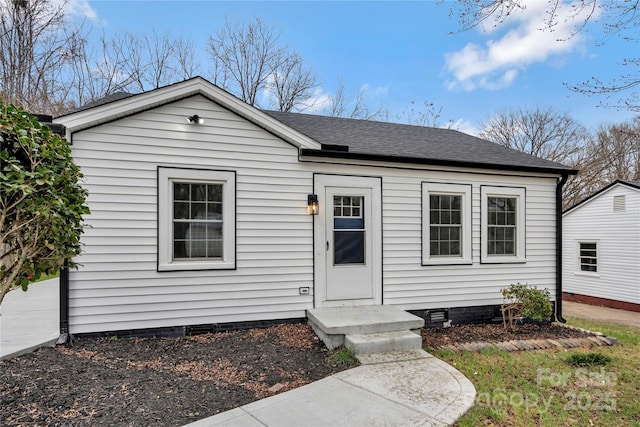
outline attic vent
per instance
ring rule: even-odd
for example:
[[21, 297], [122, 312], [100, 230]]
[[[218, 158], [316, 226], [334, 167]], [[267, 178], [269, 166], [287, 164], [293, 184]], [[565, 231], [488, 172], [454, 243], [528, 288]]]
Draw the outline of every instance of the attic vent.
[[620, 212], [625, 211], [625, 197], [624, 195], [620, 195], [618, 196], [614, 196], [613, 199], [613, 208], [614, 212]]
[[442, 310], [430, 310], [428, 313], [428, 317], [429, 323], [439, 323], [444, 322], [448, 320], [448, 310], [444, 309], [440, 309]]

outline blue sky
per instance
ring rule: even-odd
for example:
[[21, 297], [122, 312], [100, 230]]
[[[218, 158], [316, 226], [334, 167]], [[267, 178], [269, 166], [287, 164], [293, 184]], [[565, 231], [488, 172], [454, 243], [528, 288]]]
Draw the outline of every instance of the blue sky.
[[260, 2], [174, 1], [99, 1], [73, 0], [72, 7], [89, 17], [96, 30], [108, 33], [126, 30], [141, 32], [151, 29], [181, 32], [192, 39], [201, 53], [200, 62], [206, 68], [207, 59], [206, 46], [208, 37], [222, 27], [225, 19], [247, 21], [259, 17], [267, 24], [281, 31], [281, 40], [298, 53], [315, 72], [321, 85], [315, 94], [320, 98], [333, 95], [341, 79], [352, 96], [362, 87], [368, 104], [375, 107], [381, 104], [388, 111], [391, 121], [413, 105], [419, 108], [426, 101], [442, 108], [442, 122], [450, 120], [461, 130], [473, 132], [481, 122], [497, 112], [519, 107], [551, 107], [558, 112], [567, 113], [592, 130], [601, 124], [621, 122], [634, 116], [631, 112], [597, 106], [604, 98], [571, 93], [562, 83], [577, 84], [594, 75], [607, 82], [624, 71], [620, 64], [631, 46], [617, 37], [609, 37], [604, 44], [593, 43], [603, 37], [596, 22], [587, 32], [563, 41], [556, 41], [571, 30], [571, 23], [561, 21], [553, 34], [537, 31], [546, 1], [532, 2], [525, 12], [513, 16], [503, 25], [491, 31], [472, 30], [460, 33], [457, 17], [450, 18], [449, 4], [430, 2], [303, 2], [268, 1]]

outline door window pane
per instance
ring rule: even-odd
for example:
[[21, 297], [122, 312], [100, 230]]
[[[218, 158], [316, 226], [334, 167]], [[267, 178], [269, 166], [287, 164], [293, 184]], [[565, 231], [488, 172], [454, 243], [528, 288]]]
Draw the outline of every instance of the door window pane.
[[333, 230], [333, 239], [334, 265], [357, 264], [365, 264], [365, 242], [366, 238], [365, 233], [363, 203], [363, 196], [333, 196], [334, 207]]

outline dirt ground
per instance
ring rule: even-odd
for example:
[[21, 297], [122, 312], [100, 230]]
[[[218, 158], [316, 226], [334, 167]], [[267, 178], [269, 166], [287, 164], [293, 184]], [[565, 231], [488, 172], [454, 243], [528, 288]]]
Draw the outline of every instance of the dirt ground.
[[475, 342], [488, 342], [493, 343], [514, 340], [528, 340], [545, 339], [568, 338], [583, 338], [591, 335], [576, 329], [564, 327], [554, 323], [550, 324], [528, 324], [518, 325], [514, 331], [504, 328], [502, 324], [480, 324], [456, 325], [446, 328], [424, 328], [421, 333], [423, 340], [423, 346], [430, 348], [440, 348], [448, 345]]
[[[41, 349], [33, 353], [6, 361], [0, 361], [0, 425], [8, 426], [180, 426], [251, 402], [275, 394], [274, 385], [284, 391], [312, 382], [353, 366], [338, 361], [334, 351], [328, 351], [307, 325], [295, 324], [253, 330], [201, 335], [184, 338], [140, 339], [119, 339], [113, 338], [81, 339], [73, 345]], [[434, 348], [447, 344], [478, 341], [500, 341], [514, 339], [557, 338], [585, 336], [582, 332], [553, 325], [523, 325], [514, 333], [505, 331], [501, 325], [462, 325], [441, 329], [423, 329], [423, 345]]]
[[185, 338], [141, 339], [81, 339], [73, 345], [41, 349], [33, 353], [6, 361], [0, 361], [0, 426], [179, 426], [275, 394], [270, 388], [278, 384], [283, 386], [280, 392], [312, 382], [351, 367], [338, 362], [306, 324], [293, 324], [253, 330], [201, 335]]

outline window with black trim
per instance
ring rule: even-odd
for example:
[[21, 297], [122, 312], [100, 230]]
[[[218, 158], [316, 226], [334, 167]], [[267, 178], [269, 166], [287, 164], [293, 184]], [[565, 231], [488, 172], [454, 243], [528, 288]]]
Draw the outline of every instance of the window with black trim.
[[525, 206], [525, 188], [481, 186], [481, 192], [482, 243], [481, 248], [481, 259], [483, 263], [525, 262]]
[[422, 186], [423, 212], [423, 229], [422, 233], [423, 265], [442, 264], [472, 264], [471, 249], [471, 185], [431, 183], [424, 182]]
[[224, 269], [235, 268], [235, 172], [161, 167], [158, 170], [158, 271], [203, 269]]
[[579, 242], [578, 255], [578, 263], [580, 272], [594, 273], [598, 273], [598, 253], [597, 242]]

